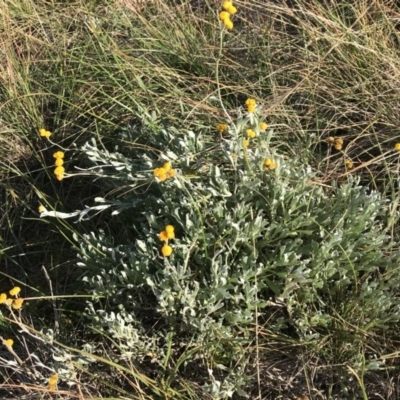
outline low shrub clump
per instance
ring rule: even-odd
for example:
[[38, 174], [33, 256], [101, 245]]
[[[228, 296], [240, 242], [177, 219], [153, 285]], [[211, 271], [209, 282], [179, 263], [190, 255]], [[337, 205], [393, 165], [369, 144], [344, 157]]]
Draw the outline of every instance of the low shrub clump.
[[[216, 398], [224, 398], [227, 394], [248, 392], [254, 380], [253, 360], [244, 351], [254, 342], [253, 327], [268, 325], [268, 329], [278, 335], [288, 335], [313, 348], [329, 330], [331, 340], [338, 340], [344, 330], [352, 328], [340, 346], [346, 346], [361, 334], [375, 334], [400, 319], [399, 300], [392, 294], [400, 282], [397, 270], [398, 253], [394, 249], [385, 223], [387, 202], [380, 194], [360, 186], [357, 179], [349, 175], [346, 181], [327, 186], [321, 182], [318, 172], [297, 160], [285, 157], [274, 147], [274, 132], [261, 120], [255, 100], [249, 99], [236, 120], [219, 126], [220, 137], [218, 145], [207, 144], [200, 132], [184, 131], [173, 128], [149, 128], [156, 120], [138, 130], [128, 129], [120, 135], [125, 144], [136, 138], [131, 150], [122, 152], [100, 149], [93, 139], [81, 149], [92, 164], [84, 173], [103, 181], [109, 195], [94, 199], [98, 204], [80, 211], [80, 219], [95, 218], [93, 211], [104, 210], [123, 227], [124, 235], [108, 231], [106, 225], [76, 241], [80, 265], [87, 290], [93, 297], [87, 304], [88, 325], [117, 341], [121, 357], [143, 362], [150, 357], [153, 364], [152, 373], [160, 379], [164, 376], [166, 364], [176, 365], [172, 375], [188, 364], [195, 365], [199, 381]], [[357, 363], [359, 354], [354, 346], [342, 356], [346, 362]], [[270, 317], [278, 300], [288, 314]], [[213, 374], [213, 368], [220, 371], [218, 380]], [[335, 315], [340, 308], [340, 318]]]

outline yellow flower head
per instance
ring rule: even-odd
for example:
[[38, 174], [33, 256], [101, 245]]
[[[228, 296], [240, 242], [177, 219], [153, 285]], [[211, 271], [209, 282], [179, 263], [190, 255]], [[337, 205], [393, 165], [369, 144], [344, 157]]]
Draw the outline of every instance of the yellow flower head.
[[337, 145], [343, 145], [344, 142], [342, 138], [337, 138], [336, 140], [335, 138], [334, 144]]
[[60, 181], [62, 181], [64, 178], [64, 174], [58, 174], [56, 175], [55, 175], [57, 180]]
[[254, 113], [256, 110], [256, 106], [254, 105], [249, 105], [248, 108], [247, 112], [248, 111], [250, 113]]
[[158, 178], [160, 182], [161, 181], [164, 181], [169, 178], [175, 176], [177, 172], [176, 170], [172, 168], [172, 164], [171, 162], [167, 162], [162, 166], [164, 167], [156, 168], [153, 171], [154, 176]]
[[155, 177], [160, 177], [161, 175], [165, 175], [167, 171], [166, 172], [165, 168], [161, 167], [162, 168], [155, 168], [153, 172]]
[[46, 130], [47, 129], [41, 128], [39, 131], [40, 136], [42, 137], [49, 138], [51, 136], [51, 132]]
[[168, 232], [174, 232], [174, 226], [170, 225], [168, 225], [165, 227], [165, 231]]
[[166, 244], [161, 248], [161, 251], [164, 257], [167, 257], [171, 255], [172, 253], [172, 247]]
[[7, 295], [5, 293], [1, 293], [0, 296], [0, 304], [1, 304], [5, 303], [7, 299]]
[[20, 309], [21, 308], [24, 301], [24, 299], [22, 298], [18, 298], [14, 300], [12, 304], [12, 308], [16, 309]]
[[345, 159], [345, 164], [348, 169], [352, 169], [353, 167], [353, 162], [351, 160], [347, 159], [346, 161]]
[[175, 238], [174, 227], [171, 225], [167, 225], [165, 229], [166, 235], [167, 233], [167, 238], [169, 239], [173, 239]]
[[58, 378], [58, 374], [53, 374], [49, 379], [49, 385], [56, 385]]
[[228, 126], [225, 124], [217, 124], [216, 129], [221, 133], [225, 131], [226, 129], [227, 131]]
[[400, 151], [400, 143], [396, 143], [394, 147], [396, 149], [394, 150]]
[[247, 137], [250, 139], [254, 138], [256, 137], [256, 133], [251, 129], [247, 129], [246, 132]]
[[49, 383], [48, 388], [50, 391], [54, 391], [56, 388], [57, 383], [58, 379], [58, 374], [53, 374], [49, 379]]
[[222, 4], [222, 8], [225, 10], [228, 10], [229, 8], [233, 6], [233, 5], [232, 1], [226, 0], [228, 1], [224, 1]]
[[43, 205], [39, 205], [38, 208], [39, 213], [41, 213], [45, 211], [45, 207]]
[[264, 167], [268, 168], [268, 169], [272, 170], [276, 168], [276, 162], [269, 158], [265, 159], [264, 163]]
[[260, 130], [263, 131], [267, 130], [268, 126], [265, 122], [260, 122], [259, 125]]
[[171, 170], [172, 166], [171, 162], [166, 162], [163, 166], [162, 168], [167, 172]]
[[248, 112], [250, 113], [254, 113], [256, 108], [256, 103], [255, 99], [248, 98], [245, 103], [247, 107]]
[[268, 159], [265, 159], [264, 164], [265, 167], [269, 167], [271, 165], [272, 161], [270, 158], [266, 158]]
[[17, 286], [13, 288], [9, 291], [9, 293], [11, 296], [15, 296], [19, 294], [21, 290], [21, 288]]
[[8, 340], [4, 340], [3, 343], [8, 346], [11, 347], [12, 347], [14, 343], [13, 339], [6, 339]]
[[166, 177], [169, 178], [175, 176], [177, 173], [176, 169], [172, 169], [166, 173]]
[[335, 138], [333, 136], [329, 136], [327, 139], [327, 142], [333, 144], [335, 142]]
[[225, 21], [225, 20], [229, 20], [230, 19], [230, 15], [229, 12], [225, 11], [221, 11], [223, 12], [220, 12], [219, 16], [220, 20]]
[[162, 241], [167, 241], [168, 239], [168, 233], [165, 231], [163, 231], [159, 233], [159, 239]]
[[247, 148], [249, 146], [250, 140], [249, 139], [245, 139], [244, 141], [243, 139], [242, 145], [243, 143], [243, 147]]
[[228, 30], [232, 30], [233, 28], [233, 22], [229, 19], [225, 19], [223, 22], [225, 26]]
[[7, 306], [11, 306], [11, 304], [12, 304], [14, 300], [11, 298], [7, 298], [5, 302], [5, 303]]
[[53, 156], [53, 157], [57, 159], [58, 158], [62, 158], [60, 159], [64, 158], [64, 152], [62, 151], [58, 151], [54, 153]]
[[339, 151], [340, 150], [342, 149], [342, 145], [340, 144], [336, 144], [335, 143], [334, 148]]
[[228, 8], [227, 9], [228, 13], [232, 15], [236, 14], [237, 13], [237, 9], [236, 7], [232, 5], [233, 6], [231, 6]]
[[54, 169], [54, 174], [57, 175], [62, 175], [64, 173], [65, 169], [63, 166], [59, 166]]
[[64, 160], [61, 158], [56, 158], [55, 162], [55, 166], [62, 166], [64, 164]]
[[156, 178], [157, 177], [160, 175], [160, 168], [156, 168], [153, 170], [153, 174]]

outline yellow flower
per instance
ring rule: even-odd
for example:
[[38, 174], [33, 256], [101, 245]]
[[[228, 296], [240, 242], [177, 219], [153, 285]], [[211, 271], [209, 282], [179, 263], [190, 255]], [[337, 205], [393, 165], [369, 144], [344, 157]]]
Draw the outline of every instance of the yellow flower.
[[249, 105], [248, 108], [248, 112], [250, 113], [254, 113], [256, 109], [256, 106], [254, 105]]
[[172, 166], [171, 162], [166, 162], [163, 166], [162, 168], [167, 172], [171, 170]]
[[56, 388], [57, 383], [58, 379], [58, 374], [53, 374], [49, 379], [49, 384], [48, 388], [50, 391], [54, 391]]
[[46, 130], [47, 129], [41, 128], [39, 131], [40, 136], [43, 137], [49, 138], [51, 136], [51, 132]]
[[271, 165], [272, 161], [270, 158], [266, 158], [268, 159], [265, 159], [264, 164], [265, 167], [269, 167]]
[[222, 5], [222, 7], [224, 10], [228, 10], [229, 8], [233, 6], [232, 1], [226, 0], [228, 1], [224, 1]]
[[256, 108], [256, 103], [255, 99], [248, 98], [245, 103], [247, 106], [248, 112], [250, 113], [254, 113]]
[[172, 170], [168, 171], [166, 175], [168, 179], [169, 178], [175, 176], [177, 173], [176, 169], [170, 169]]
[[159, 168], [155, 168], [153, 171], [154, 176], [158, 178], [160, 181], [164, 181], [169, 178], [175, 176], [177, 172], [175, 169], [171, 168], [172, 165], [171, 162], [166, 162], [163, 167]]
[[260, 122], [259, 126], [260, 130], [264, 131], [267, 130], [268, 126], [265, 122]]
[[329, 136], [327, 139], [327, 142], [333, 144], [335, 142], [335, 138], [333, 136]]
[[7, 298], [5, 302], [5, 303], [7, 306], [11, 306], [11, 304], [12, 304], [14, 300], [11, 298]]
[[159, 239], [162, 241], [167, 241], [168, 239], [168, 233], [165, 231], [163, 231], [159, 233]]
[[1, 293], [0, 296], [0, 304], [1, 304], [5, 303], [7, 299], [7, 295], [5, 293]]
[[231, 6], [228, 8], [227, 9], [228, 13], [232, 15], [237, 13], [237, 9], [236, 7], [232, 5], [233, 6]]
[[341, 138], [337, 138], [336, 140], [335, 138], [334, 144], [337, 145], [343, 145], [343, 139]]
[[55, 166], [62, 166], [64, 164], [64, 160], [61, 158], [56, 158], [55, 162]]
[[246, 132], [247, 137], [251, 139], [251, 138], [255, 138], [256, 137], [256, 133], [251, 129], [247, 129]]
[[341, 150], [343, 145], [343, 140], [342, 138], [338, 138], [334, 140], [333, 145], [336, 150]]
[[14, 343], [13, 339], [6, 339], [8, 340], [4, 340], [3, 343], [8, 346], [11, 347], [12, 347]]
[[160, 173], [160, 168], [155, 168], [153, 171], [153, 175], [156, 177], [158, 177], [158, 176]]
[[24, 299], [22, 298], [18, 298], [14, 300], [12, 304], [12, 308], [16, 309], [20, 309], [21, 308], [24, 301]]
[[230, 19], [230, 15], [229, 12], [225, 11], [221, 11], [223, 12], [220, 12], [219, 16], [220, 20], [224, 21], [228, 19]]
[[21, 290], [21, 288], [17, 286], [13, 288], [9, 291], [9, 293], [11, 296], [15, 296], [19, 294]]
[[58, 158], [62, 158], [60, 159], [64, 158], [64, 152], [62, 151], [58, 151], [54, 153], [53, 156], [53, 157], [57, 159]]
[[167, 257], [171, 255], [172, 253], [172, 247], [166, 244], [162, 247], [161, 251], [164, 257]]
[[351, 160], [347, 159], [346, 161], [345, 159], [345, 164], [348, 169], [352, 169], [353, 167], [353, 162]]
[[38, 208], [39, 213], [41, 213], [45, 211], [45, 207], [43, 205], [39, 205]]
[[64, 174], [65, 168], [62, 166], [57, 166], [54, 170], [54, 174], [56, 178], [56, 179], [60, 181], [64, 179]]
[[62, 175], [64, 173], [65, 169], [64, 167], [60, 166], [56, 167], [54, 170], [54, 174], [57, 175]]
[[171, 225], [167, 225], [165, 229], [166, 235], [167, 233], [167, 238], [170, 239], [174, 239], [175, 237], [174, 231], [174, 227]]
[[249, 145], [249, 141], [250, 143], [249, 139], [244, 139], [242, 145], [243, 143], [243, 147], [247, 148]]
[[272, 170], [276, 168], [276, 162], [269, 158], [265, 159], [264, 163], [264, 167], [268, 168], [268, 169]]
[[228, 127], [226, 124], [217, 124], [216, 129], [221, 133], [225, 131]]
[[394, 147], [396, 149], [394, 150], [400, 151], [400, 143], [396, 143]]
[[168, 225], [165, 227], [165, 231], [168, 232], [174, 232], [174, 227], [172, 225]]
[[233, 22], [229, 19], [225, 19], [223, 22], [226, 28], [229, 30], [233, 29]]
[[160, 177], [161, 175], [165, 175], [167, 171], [166, 171], [164, 167], [163, 169], [162, 167], [160, 168], [155, 168], [153, 172], [155, 177]]

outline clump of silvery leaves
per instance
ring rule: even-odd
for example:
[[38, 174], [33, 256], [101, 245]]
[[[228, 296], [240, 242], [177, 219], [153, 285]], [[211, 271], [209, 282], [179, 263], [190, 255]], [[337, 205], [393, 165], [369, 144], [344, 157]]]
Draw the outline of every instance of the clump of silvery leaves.
[[[176, 355], [182, 365], [196, 365], [196, 372], [205, 389], [217, 399], [247, 393], [254, 374], [249, 358], [243, 354], [254, 339], [254, 325], [263, 326], [268, 320], [268, 330], [278, 335], [291, 328], [297, 340], [304, 342], [318, 340], [321, 331], [338, 323], [333, 310], [340, 310], [354, 325], [366, 327], [370, 333], [384, 324], [400, 320], [399, 302], [392, 294], [400, 282], [396, 257], [385, 225], [387, 201], [377, 193], [362, 187], [357, 179], [348, 176], [345, 181], [328, 185], [321, 180], [319, 173], [299, 159], [286, 157], [274, 148], [274, 130], [258, 134], [247, 149], [243, 147], [244, 128], [258, 123], [256, 116], [242, 115], [229, 125], [227, 133], [210, 140], [210, 134], [157, 126], [154, 114], [141, 126], [127, 128], [121, 135], [121, 144], [115, 149], [101, 149], [93, 139], [81, 149], [91, 163], [91, 167], [84, 172], [103, 182], [106, 194], [81, 211], [81, 218], [97, 218], [95, 213], [101, 211], [120, 224], [122, 234], [101, 226], [79, 243], [79, 265], [93, 299], [87, 302], [87, 315], [92, 325], [118, 340], [122, 358], [133, 357], [138, 361], [150, 357], [154, 365], [162, 366], [168, 354], [188, 354], [187, 358]], [[170, 242], [174, 252], [169, 258], [160, 254], [162, 243], [158, 236], [167, 224], [175, 226], [175, 239]], [[153, 170], [170, 160], [178, 175], [161, 183], [153, 175]], [[274, 159], [277, 167], [272, 171], [263, 165], [266, 158]]]

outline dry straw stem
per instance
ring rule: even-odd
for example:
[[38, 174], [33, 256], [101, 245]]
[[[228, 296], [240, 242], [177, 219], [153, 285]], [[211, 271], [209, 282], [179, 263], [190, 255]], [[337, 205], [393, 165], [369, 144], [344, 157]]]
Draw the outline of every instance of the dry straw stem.
[[[368, 161], [368, 151], [379, 142], [383, 147], [396, 137], [397, 115], [396, 106], [398, 99], [396, 91], [400, 84], [399, 60], [396, 42], [397, 33], [395, 8], [378, 2], [359, 2], [339, 5], [338, 1], [332, 3], [327, 7], [319, 2], [300, 1], [291, 7], [271, 4], [266, 5], [256, 1], [255, 6], [269, 23], [271, 70], [269, 80], [273, 85], [275, 94], [265, 101], [265, 113], [278, 115], [281, 126], [288, 119], [287, 130], [299, 138], [299, 132], [307, 133], [316, 131], [323, 136], [342, 130], [350, 139], [355, 138], [361, 150], [362, 161]], [[256, 17], [252, 28], [261, 35], [261, 30], [255, 23], [259, 21]], [[302, 129], [296, 132], [294, 124], [296, 120]], [[282, 98], [273, 99], [283, 90]], [[297, 109], [297, 116], [292, 115]], [[360, 132], [365, 132], [361, 137]]]
[[[52, 339], [52, 345], [66, 350], [70, 352], [96, 361], [103, 365], [108, 365], [121, 373], [133, 378], [142, 384], [147, 388], [149, 388], [158, 395], [167, 396], [167, 393], [160, 388], [156, 381], [139, 372], [132, 364], [131, 368], [127, 368], [107, 358], [104, 358], [97, 355], [68, 346], [56, 340]], [[8, 322], [16, 325], [23, 331], [27, 333], [32, 337], [42, 341], [48, 342], [48, 338], [39, 331], [17, 319], [4, 318]], [[168, 391], [168, 395], [178, 395], [178, 392], [177, 392], [171, 388]], [[12, 354], [19, 359], [19, 363], [22, 365], [22, 360], [14, 353]]]

